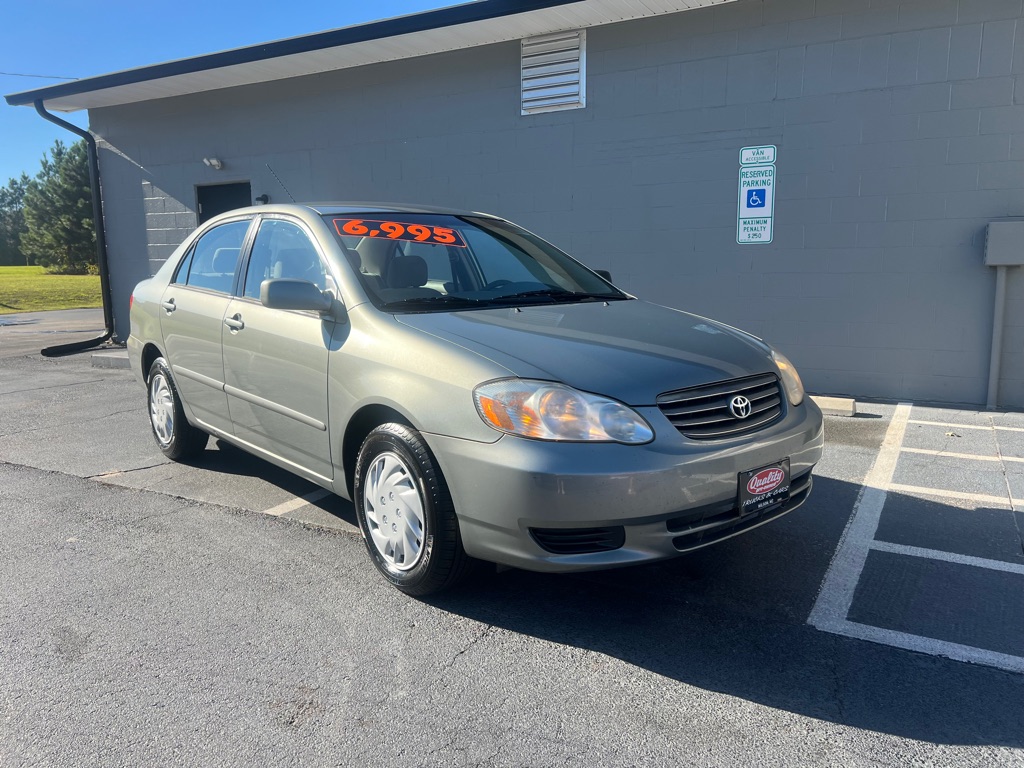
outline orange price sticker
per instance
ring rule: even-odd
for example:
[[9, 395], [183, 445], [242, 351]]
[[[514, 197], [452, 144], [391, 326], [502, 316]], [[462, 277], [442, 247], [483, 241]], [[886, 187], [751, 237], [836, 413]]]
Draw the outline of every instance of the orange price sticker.
[[414, 223], [405, 223], [389, 220], [378, 220], [347, 218], [336, 218], [332, 220], [339, 235], [401, 240], [466, 247], [466, 243], [458, 232], [454, 229]]

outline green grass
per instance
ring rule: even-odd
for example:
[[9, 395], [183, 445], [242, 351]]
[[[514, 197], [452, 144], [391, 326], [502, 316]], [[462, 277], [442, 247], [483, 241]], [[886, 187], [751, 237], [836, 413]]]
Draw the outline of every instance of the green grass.
[[20, 267], [2, 266], [0, 270], [0, 314], [80, 308], [102, 307], [99, 276], [85, 275], [48, 275], [43, 267], [35, 266]]

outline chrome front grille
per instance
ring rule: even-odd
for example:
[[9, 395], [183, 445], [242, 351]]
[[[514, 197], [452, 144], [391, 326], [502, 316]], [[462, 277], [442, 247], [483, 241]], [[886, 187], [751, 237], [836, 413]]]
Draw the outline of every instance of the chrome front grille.
[[[767, 426], [780, 418], [783, 412], [782, 395], [778, 378], [774, 373], [760, 375], [725, 381], [671, 392], [660, 395], [657, 400], [658, 406], [680, 433], [691, 439], [714, 439], [745, 434]], [[738, 418], [730, 408], [733, 399], [741, 395], [750, 401], [750, 413], [744, 418]]]

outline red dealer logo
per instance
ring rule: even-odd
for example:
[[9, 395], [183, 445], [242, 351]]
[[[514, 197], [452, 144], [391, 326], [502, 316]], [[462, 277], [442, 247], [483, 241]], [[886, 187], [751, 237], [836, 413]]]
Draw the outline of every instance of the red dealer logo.
[[785, 472], [779, 468], [771, 468], [760, 471], [748, 480], [747, 487], [748, 492], [753, 495], [758, 495], [767, 493], [777, 488], [785, 480]]

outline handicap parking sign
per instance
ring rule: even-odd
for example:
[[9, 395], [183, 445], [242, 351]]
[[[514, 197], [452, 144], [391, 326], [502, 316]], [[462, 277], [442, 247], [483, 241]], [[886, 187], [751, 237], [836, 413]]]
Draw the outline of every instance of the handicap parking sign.
[[739, 155], [741, 164], [738, 179], [737, 222], [737, 244], [770, 244], [773, 239], [773, 228], [775, 185], [775, 167], [776, 147], [772, 145], [754, 147], [744, 147]]

